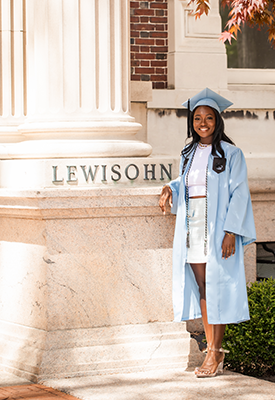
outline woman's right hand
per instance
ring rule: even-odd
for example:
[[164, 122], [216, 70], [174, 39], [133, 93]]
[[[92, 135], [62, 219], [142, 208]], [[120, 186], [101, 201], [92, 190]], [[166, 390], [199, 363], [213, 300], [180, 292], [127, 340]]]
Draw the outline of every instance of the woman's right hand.
[[161, 197], [160, 195], [159, 205], [164, 215], [165, 215], [166, 211], [166, 206], [167, 200], [170, 207], [172, 207], [172, 191], [170, 187], [171, 186], [165, 186], [162, 188]]

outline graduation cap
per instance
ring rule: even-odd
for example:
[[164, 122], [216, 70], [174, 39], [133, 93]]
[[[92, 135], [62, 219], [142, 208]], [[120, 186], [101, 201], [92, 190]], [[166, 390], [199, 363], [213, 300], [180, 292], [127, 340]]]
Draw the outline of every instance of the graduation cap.
[[191, 137], [190, 128], [190, 112], [192, 111], [199, 106], [208, 106], [215, 109], [216, 110], [220, 113], [233, 104], [233, 103], [211, 90], [208, 88], [206, 88], [182, 104], [184, 107], [188, 108], [188, 137]]

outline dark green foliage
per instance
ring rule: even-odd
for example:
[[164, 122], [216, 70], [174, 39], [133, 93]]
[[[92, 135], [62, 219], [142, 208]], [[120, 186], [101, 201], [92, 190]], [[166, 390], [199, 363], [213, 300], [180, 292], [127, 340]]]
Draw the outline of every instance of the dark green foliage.
[[275, 374], [275, 280], [271, 278], [251, 284], [251, 286], [247, 288], [250, 314], [250, 321], [238, 324], [232, 324], [227, 326], [223, 342], [223, 347], [231, 352], [225, 356], [225, 365], [230, 369], [248, 375], [260, 377], [264, 374]]

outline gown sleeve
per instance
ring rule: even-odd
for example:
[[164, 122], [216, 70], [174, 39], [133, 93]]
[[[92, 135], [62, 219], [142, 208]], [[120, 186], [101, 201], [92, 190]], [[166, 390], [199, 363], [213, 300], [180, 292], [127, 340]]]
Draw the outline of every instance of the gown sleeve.
[[229, 203], [223, 230], [234, 233], [237, 235], [241, 236], [243, 245], [249, 244], [256, 240], [256, 234], [250, 194], [248, 185], [246, 164], [244, 156], [241, 150], [237, 148], [230, 158], [229, 163], [230, 172], [229, 175]]
[[179, 192], [180, 184], [182, 177], [181, 173], [183, 164], [183, 156], [181, 156], [181, 159], [179, 169], [179, 175], [176, 179], [171, 181], [168, 185], [169, 185], [172, 191], [172, 202], [171, 213], [173, 214], [177, 214], [178, 204]]

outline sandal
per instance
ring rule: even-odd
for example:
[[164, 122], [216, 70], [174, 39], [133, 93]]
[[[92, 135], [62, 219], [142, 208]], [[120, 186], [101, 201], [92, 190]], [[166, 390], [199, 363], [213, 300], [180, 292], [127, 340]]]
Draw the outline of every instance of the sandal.
[[218, 373], [222, 374], [223, 373], [223, 369], [224, 353], [229, 353], [229, 351], [222, 348], [218, 349], [210, 348], [208, 348], [208, 353], [210, 353], [212, 351], [216, 352], [223, 353], [222, 360], [219, 362], [214, 370], [212, 370], [211, 366], [207, 368], [208, 367], [203, 367], [197, 368], [195, 369], [195, 373], [196, 377], [201, 378], [209, 377], [213, 377], [217, 375]]
[[[209, 350], [209, 349], [208, 345], [203, 351], [202, 349], [202, 353], [206, 355], [207, 358], [207, 354]], [[194, 369], [195, 374], [199, 371], [201, 367], [195, 367], [195, 371]]]

